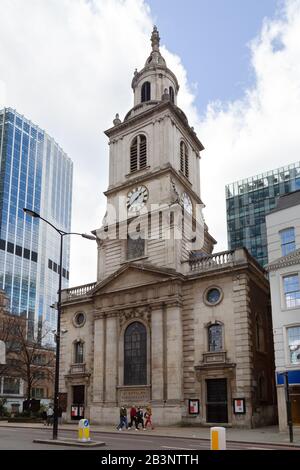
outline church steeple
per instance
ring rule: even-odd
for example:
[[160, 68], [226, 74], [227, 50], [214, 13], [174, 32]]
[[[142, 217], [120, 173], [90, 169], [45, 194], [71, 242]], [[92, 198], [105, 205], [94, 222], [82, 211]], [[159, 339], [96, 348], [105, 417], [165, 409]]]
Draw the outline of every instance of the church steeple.
[[160, 39], [159, 32], [156, 26], [154, 26], [151, 36], [151, 45], [152, 49], [150, 54], [146, 61], [143, 69], [139, 73], [136, 69], [132, 83], [132, 87], [134, 91], [134, 107], [141, 103], [151, 101], [155, 103], [164, 100], [163, 96], [167, 89], [170, 99], [170, 101], [176, 104], [179, 87], [176, 77], [172, 71], [168, 69], [166, 62], [160, 51]]

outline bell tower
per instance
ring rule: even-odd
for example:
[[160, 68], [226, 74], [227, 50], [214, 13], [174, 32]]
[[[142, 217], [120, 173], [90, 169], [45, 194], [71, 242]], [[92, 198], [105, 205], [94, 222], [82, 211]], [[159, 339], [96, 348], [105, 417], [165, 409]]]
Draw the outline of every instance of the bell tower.
[[[200, 193], [200, 153], [204, 148], [184, 113], [177, 105], [177, 98], [179, 87], [175, 74], [168, 68], [160, 50], [160, 36], [155, 25], [151, 37], [151, 52], [142, 70], [134, 72], [132, 87], [134, 95], [134, 106], [128, 112], [122, 121], [117, 113], [112, 127], [104, 132], [109, 139], [109, 185], [105, 194], [107, 198], [107, 212], [104, 218], [102, 227], [96, 231], [98, 236], [98, 282], [119, 269], [123, 263], [130, 262], [145, 263], [168, 268], [184, 273], [186, 264], [191, 254], [191, 237], [182, 225], [182, 218], [185, 214], [189, 220], [191, 227], [196, 225], [196, 220], [202, 220], [202, 203]], [[208, 233], [207, 228], [203, 222], [203, 233], [199, 235], [195, 247], [201, 253], [211, 253], [215, 241]]]

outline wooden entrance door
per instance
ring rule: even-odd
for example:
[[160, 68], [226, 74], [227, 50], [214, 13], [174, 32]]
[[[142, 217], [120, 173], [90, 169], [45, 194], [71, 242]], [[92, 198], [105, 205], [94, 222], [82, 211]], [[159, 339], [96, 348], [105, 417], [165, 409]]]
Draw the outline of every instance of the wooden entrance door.
[[207, 389], [206, 419], [207, 423], [228, 423], [228, 414], [227, 391], [227, 379], [206, 379]]
[[71, 419], [74, 420], [79, 420], [83, 418], [84, 418], [84, 412], [85, 390], [85, 386], [83, 385], [77, 385], [72, 387], [73, 389], [73, 402], [71, 408]]
[[300, 425], [300, 387], [291, 387], [290, 398], [291, 402], [292, 420], [294, 425]]

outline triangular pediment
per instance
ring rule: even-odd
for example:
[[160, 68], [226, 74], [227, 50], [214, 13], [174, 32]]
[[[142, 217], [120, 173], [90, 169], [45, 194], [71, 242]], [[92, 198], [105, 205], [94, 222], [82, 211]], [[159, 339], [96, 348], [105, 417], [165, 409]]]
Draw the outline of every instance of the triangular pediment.
[[93, 295], [117, 291], [159, 283], [180, 277], [182, 276], [175, 271], [170, 269], [158, 268], [151, 265], [143, 265], [135, 263], [129, 263], [124, 266], [97, 285], [93, 290]]

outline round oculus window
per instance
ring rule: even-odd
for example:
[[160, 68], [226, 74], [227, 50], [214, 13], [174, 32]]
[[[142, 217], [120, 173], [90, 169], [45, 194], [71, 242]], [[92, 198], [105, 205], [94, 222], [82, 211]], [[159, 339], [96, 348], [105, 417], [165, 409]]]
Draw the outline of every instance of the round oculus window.
[[81, 312], [80, 312], [76, 314], [74, 318], [74, 323], [75, 321], [76, 326], [83, 326], [83, 325], [85, 322], [85, 314]]
[[207, 290], [206, 295], [206, 300], [209, 304], [213, 305], [219, 303], [222, 295], [220, 289], [214, 287]]

